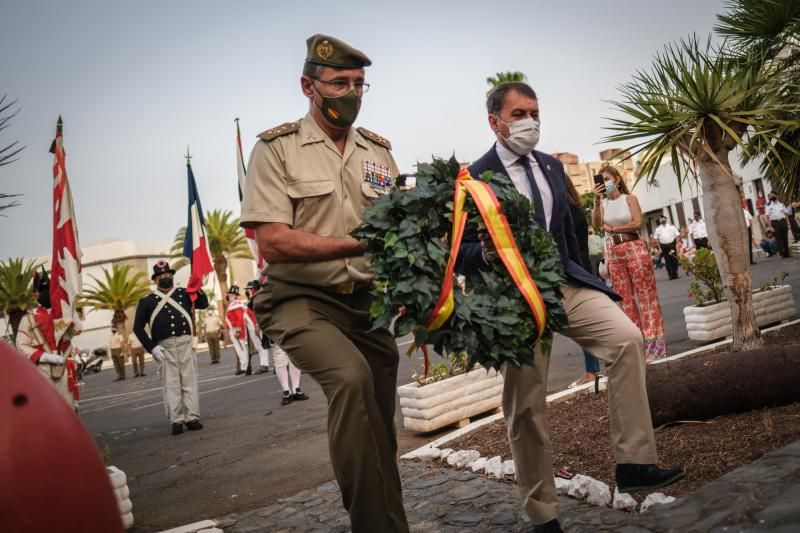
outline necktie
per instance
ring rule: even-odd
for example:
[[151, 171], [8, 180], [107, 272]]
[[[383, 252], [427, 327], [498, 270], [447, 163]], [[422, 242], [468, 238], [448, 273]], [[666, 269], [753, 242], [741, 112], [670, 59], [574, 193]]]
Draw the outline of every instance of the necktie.
[[541, 194], [535, 180], [528, 156], [522, 156], [518, 161], [522, 166], [528, 179], [532, 194], [532, 199], [535, 212], [535, 220], [540, 227], [547, 230], [546, 218]]

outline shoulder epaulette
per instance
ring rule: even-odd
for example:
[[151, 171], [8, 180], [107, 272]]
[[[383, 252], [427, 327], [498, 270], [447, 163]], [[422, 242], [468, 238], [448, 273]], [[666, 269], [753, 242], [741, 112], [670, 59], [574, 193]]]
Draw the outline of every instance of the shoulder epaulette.
[[387, 149], [391, 150], [391, 144], [389, 140], [367, 129], [362, 127], [358, 127], [357, 130], [361, 135], [373, 142]]
[[258, 137], [265, 141], [270, 141], [278, 137], [299, 131], [300, 125], [300, 121], [296, 122], [292, 122], [281, 124], [281, 125], [267, 130], [259, 134]]

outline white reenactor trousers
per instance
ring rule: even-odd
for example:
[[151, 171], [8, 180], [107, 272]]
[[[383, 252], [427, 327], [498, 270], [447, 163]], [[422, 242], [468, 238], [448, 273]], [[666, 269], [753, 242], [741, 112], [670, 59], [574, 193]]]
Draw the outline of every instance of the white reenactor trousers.
[[229, 328], [228, 332], [235, 352], [239, 360], [241, 369], [243, 371], [247, 369], [249, 357], [246, 338], [242, 339], [238, 338], [234, 330]]
[[75, 406], [73, 393], [69, 390], [68, 383], [68, 372], [65, 368], [63, 374], [60, 379], [55, 380], [51, 378], [50, 369], [50, 364], [38, 364], [36, 366], [42, 376], [55, 387], [60, 396], [65, 400], [72, 410]]
[[248, 320], [246, 321], [248, 334], [252, 343], [256, 347], [259, 357], [259, 363], [261, 367], [269, 367], [269, 351], [262, 346], [261, 337], [257, 335], [257, 333], [254, 324]]
[[192, 344], [192, 337], [187, 335], [162, 340], [159, 344], [165, 351], [165, 359], [161, 366], [161, 375], [163, 399], [166, 413], [170, 423], [186, 423], [200, 418], [198, 383], [198, 372], [197, 361]]

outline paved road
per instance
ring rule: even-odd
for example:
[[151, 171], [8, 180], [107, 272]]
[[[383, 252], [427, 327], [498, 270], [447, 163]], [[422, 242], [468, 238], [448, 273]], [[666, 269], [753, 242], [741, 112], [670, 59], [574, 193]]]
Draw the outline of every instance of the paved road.
[[[160, 385], [152, 362], [147, 363], [147, 377], [132, 379], [130, 365], [128, 380], [113, 383], [113, 370], [108, 370], [87, 377], [81, 403], [82, 417], [101, 449], [109, 448], [111, 463], [128, 473], [137, 531], [155, 531], [206, 518], [268, 506], [282, 498], [319, 485], [334, 477], [328, 460], [325, 417], [326, 404], [319, 388], [308, 378], [301, 384], [312, 399], [280, 407], [280, 388], [274, 375], [233, 376], [233, 352], [229, 349], [223, 351], [223, 364], [210, 366], [207, 353], [199, 354], [201, 408], [206, 429], [171, 437], [160, 399]], [[687, 295], [688, 279], [668, 281], [663, 269], [657, 272], [659, 293], [664, 311], [670, 353], [676, 353], [698, 345], [686, 339], [681, 309], [690, 303]], [[550, 371], [550, 390], [561, 389], [583, 372], [581, 350], [568, 339], [556, 340]], [[800, 302], [800, 260], [773, 258], [760, 261], [753, 269], [754, 285], [758, 286], [785, 270], [791, 274], [786, 280], [794, 286], [795, 301]], [[448, 431], [421, 436], [402, 430], [402, 421], [398, 415], [400, 451], [409, 451]], [[411, 359], [401, 356], [400, 383], [408, 382], [419, 361], [416, 354]], [[402, 354], [408, 348], [408, 338], [397, 341]]]

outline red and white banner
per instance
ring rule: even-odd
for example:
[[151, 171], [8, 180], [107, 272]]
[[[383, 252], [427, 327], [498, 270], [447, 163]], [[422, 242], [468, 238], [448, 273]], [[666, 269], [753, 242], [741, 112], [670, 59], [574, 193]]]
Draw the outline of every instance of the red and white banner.
[[75, 309], [76, 300], [82, 292], [81, 257], [74, 207], [65, 165], [65, 153], [63, 145], [63, 125], [61, 117], [58, 118], [56, 136], [50, 151], [54, 154], [53, 171], [53, 243], [50, 279], [51, 315], [54, 322], [56, 342], [60, 342], [65, 333], [72, 326], [72, 336], [80, 330], [79, 317]]
[[[241, 140], [241, 136], [239, 126], [238, 117], [236, 120], [236, 153], [237, 165], [238, 187], [240, 204], [243, 198], [243, 191], [245, 190], [246, 176], [246, 165], [244, 161]], [[260, 273], [265, 265], [265, 262], [259, 251], [255, 238], [255, 231], [252, 229], [244, 229], [245, 235], [252, 254], [256, 263], [258, 273], [256, 277], [260, 277]]]

